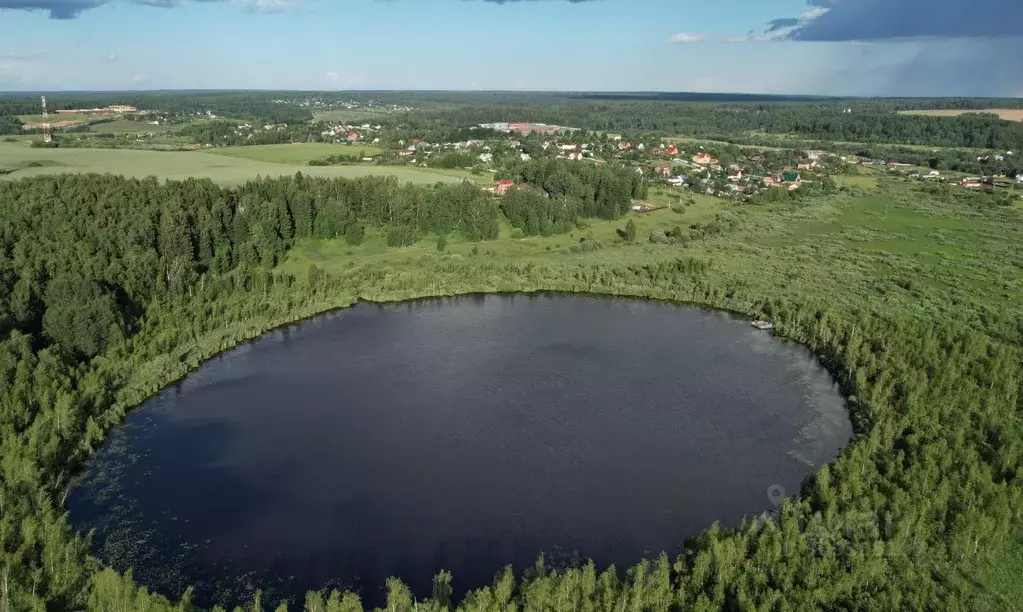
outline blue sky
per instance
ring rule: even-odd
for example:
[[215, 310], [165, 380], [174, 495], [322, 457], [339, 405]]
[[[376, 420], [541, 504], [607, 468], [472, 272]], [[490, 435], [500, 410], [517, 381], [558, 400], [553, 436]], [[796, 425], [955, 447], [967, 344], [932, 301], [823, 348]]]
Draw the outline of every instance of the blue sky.
[[280, 89], [467, 89], [703, 91], [848, 95], [1023, 95], [1023, 0], [732, 0], [726, 3], [690, 0], [241, 0], [0, 0], [0, 90], [239, 88]]

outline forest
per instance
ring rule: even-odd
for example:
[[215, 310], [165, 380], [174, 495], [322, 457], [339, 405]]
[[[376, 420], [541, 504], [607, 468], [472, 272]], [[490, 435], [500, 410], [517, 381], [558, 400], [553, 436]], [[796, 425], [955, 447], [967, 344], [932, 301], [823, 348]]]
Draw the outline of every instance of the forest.
[[[819, 470], [777, 514], [753, 517], [735, 531], [713, 526], [688, 542], [679, 556], [657, 555], [630, 568], [597, 568], [590, 564], [508, 569], [456, 602], [453, 587], [458, 578], [438, 568], [432, 593], [413, 593], [396, 577], [383, 586], [389, 612], [432, 610], [975, 610], [969, 586], [955, 576], [1013, 533], [1023, 516], [1023, 422], [1020, 418], [1020, 367], [1023, 320], [1014, 308], [1000, 308], [981, 290], [945, 293], [910, 278], [841, 284], [854, 265], [817, 269], [832, 247], [820, 235], [772, 252], [754, 243], [758, 233], [772, 233], [812, 212], [815, 200], [805, 200], [737, 237], [756, 211], [728, 213], [714, 232], [683, 245], [621, 245], [611, 256], [559, 255], [527, 260], [435, 255], [412, 260], [403, 267], [364, 265], [329, 274], [311, 263], [304, 274], [284, 274], [277, 265], [311, 237], [359, 244], [368, 226], [381, 230], [391, 245], [405, 245], [427, 234], [451, 232], [473, 242], [494, 239], [502, 213], [523, 231], [558, 232], [574, 225], [558, 208], [579, 217], [620, 218], [623, 200], [643, 186], [605, 171], [525, 163], [508, 176], [532, 186], [501, 202], [469, 185], [410, 187], [388, 179], [324, 180], [301, 177], [255, 180], [233, 190], [198, 180], [160, 182], [94, 175], [42, 177], [0, 184], [0, 564], [0, 610], [194, 611], [192, 592], [155, 594], [91, 557], [87, 539], [71, 529], [62, 504], [74, 475], [126, 412], [215, 353], [279, 325], [364, 298], [381, 301], [481, 291], [570, 291], [646, 297], [707, 305], [774, 320], [780, 334], [808, 345], [835, 375], [847, 399], [857, 438], [834, 463]], [[365, 608], [358, 592], [312, 592], [299, 602], [266, 601], [257, 589], [249, 601], [231, 602], [246, 611], [356, 612]], [[991, 227], [1011, 227], [1012, 210], [989, 211], [955, 200], [930, 204], [934, 211], [968, 209], [969, 218], [990, 218]], [[975, 246], [1010, 254], [987, 265], [998, 280], [1018, 250], [988, 233]], [[881, 197], [931, 203], [929, 193], [885, 187]], [[755, 275], [746, 264], [728, 267], [727, 256], [760, 260]], [[856, 193], [845, 192], [829, 205], [854, 206]], [[807, 289], [795, 276], [792, 267], [820, 283]]]
[[[157, 110], [172, 114], [204, 114], [208, 111], [215, 114], [243, 118], [250, 118], [272, 123], [298, 123], [310, 121], [313, 117], [309, 110], [291, 103], [282, 103], [277, 100], [295, 101], [299, 97], [293, 92], [275, 94], [246, 92], [205, 92], [169, 91], [165, 92], [76, 92], [48, 96], [49, 111], [101, 107], [114, 104], [123, 104], [133, 106], [141, 110]], [[37, 115], [40, 111], [40, 101], [37, 95], [7, 94], [0, 96], [0, 117], [7, 115]]]
[[572, 103], [548, 106], [473, 106], [447, 110], [425, 111], [416, 115], [427, 125], [434, 121], [442, 125], [466, 125], [504, 121], [533, 121], [607, 132], [654, 132], [670, 136], [683, 136], [721, 140], [758, 133], [766, 135], [786, 134], [812, 140], [897, 143], [943, 147], [958, 147], [1020, 150], [1023, 146], [1023, 123], [1007, 121], [988, 115], [966, 115], [955, 117], [935, 117], [916, 115], [900, 115], [867, 107], [849, 113], [840, 105], [818, 105], [810, 103], [708, 104], [653, 101], [608, 101], [595, 103]]
[[[52, 110], [99, 106], [118, 103], [178, 115], [215, 114], [219, 117], [289, 125], [287, 130], [238, 135], [234, 121], [216, 121], [200, 126], [186, 126], [181, 133], [199, 142], [221, 145], [271, 144], [318, 139], [311, 103], [322, 109], [349, 102], [378, 107], [389, 104], [401, 109], [373, 115], [373, 122], [410, 130], [430, 142], [455, 141], [475, 137], [467, 134], [469, 126], [496, 121], [534, 121], [580, 128], [595, 132], [640, 132], [767, 145], [783, 136], [817, 141], [1013, 150], [1023, 150], [1023, 123], [980, 114], [945, 117], [897, 114], [903, 110], [1020, 108], [1020, 100], [955, 98], [889, 99], [858, 99], [712, 94], [461, 92], [131, 92], [127, 93], [78, 93], [52, 97], [49, 101]], [[40, 101], [34, 95], [0, 94], [0, 134], [21, 132], [16, 115], [38, 114]]]

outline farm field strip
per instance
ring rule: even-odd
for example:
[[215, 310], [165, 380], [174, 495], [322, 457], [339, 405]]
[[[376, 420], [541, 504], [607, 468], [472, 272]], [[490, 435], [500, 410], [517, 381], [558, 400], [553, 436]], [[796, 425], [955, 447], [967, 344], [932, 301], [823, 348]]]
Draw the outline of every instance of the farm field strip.
[[384, 166], [333, 166], [317, 167], [260, 161], [210, 153], [205, 151], [187, 152], [175, 151], [165, 152], [140, 150], [71, 148], [63, 149], [31, 148], [22, 143], [0, 142], [0, 168], [15, 168], [15, 172], [3, 176], [1, 181], [45, 174], [66, 173], [107, 173], [137, 178], [152, 176], [163, 179], [209, 178], [222, 185], [237, 185], [260, 176], [275, 176], [292, 175], [299, 171], [310, 176], [351, 178], [374, 175], [396, 176], [400, 181], [421, 184], [458, 181], [458, 177], [421, 169]]
[[900, 111], [900, 114], [913, 115], [919, 115], [941, 117], [952, 117], [976, 113], [993, 114], [998, 115], [1000, 119], [1011, 121], [1023, 121], [1023, 109], [964, 109], [962, 110], [916, 110]]
[[308, 161], [323, 159], [333, 155], [377, 156], [384, 151], [380, 147], [359, 144], [351, 145], [345, 145], [322, 143], [302, 143], [298, 144], [260, 145], [237, 147], [228, 147], [211, 149], [204, 152], [212, 154], [256, 161], [287, 164], [308, 165]]

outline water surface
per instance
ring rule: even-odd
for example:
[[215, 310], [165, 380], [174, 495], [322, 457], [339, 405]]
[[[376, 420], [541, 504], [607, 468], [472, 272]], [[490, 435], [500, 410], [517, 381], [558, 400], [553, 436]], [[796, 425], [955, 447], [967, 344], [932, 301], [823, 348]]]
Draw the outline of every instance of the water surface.
[[774, 484], [794, 493], [805, 476], [832, 459], [851, 436], [851, 427], [836, 385], [807, 349], [751, 328], [748, 322], [719, 313], [652, 302], [558, 295], [518, 295], [429, 300], [388, 306], [364, 304], [274, 332], [214, 359], [128, 416], [125, 426], [113, 432], [69, 501], [72, 520], [80, 530], [96, 529], [95, 550], [118, 570], [133, 568], [136, 580], [173, 597], [194, 583], [199, 603], [234, 603], [258, 584], [277, 598], [328, 585], [361, 588], [369, 603], [378, 603], [386, 576], [401, 576], [421, 598], [429, 595], [430, 577], [442, 567], [453, 571], [458, 592], [485, 584], [508, 563], [522, 570], [544, 552], [550, 566], [589, 558], [624, 569], [644, 556], [677, 552], [682, 541], [719, 520], [728, 525], [771, 508], [765, 491]]

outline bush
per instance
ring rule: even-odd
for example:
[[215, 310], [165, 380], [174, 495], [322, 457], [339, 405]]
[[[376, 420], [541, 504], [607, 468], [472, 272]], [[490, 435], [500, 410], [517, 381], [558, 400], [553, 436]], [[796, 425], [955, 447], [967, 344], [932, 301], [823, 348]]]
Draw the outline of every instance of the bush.
[[667, 244], [671, 242], [671, 240], [667, 234], [663, 230], [657, 229], [651, 232], [649, 237], [649, 241], [654, 244]]

